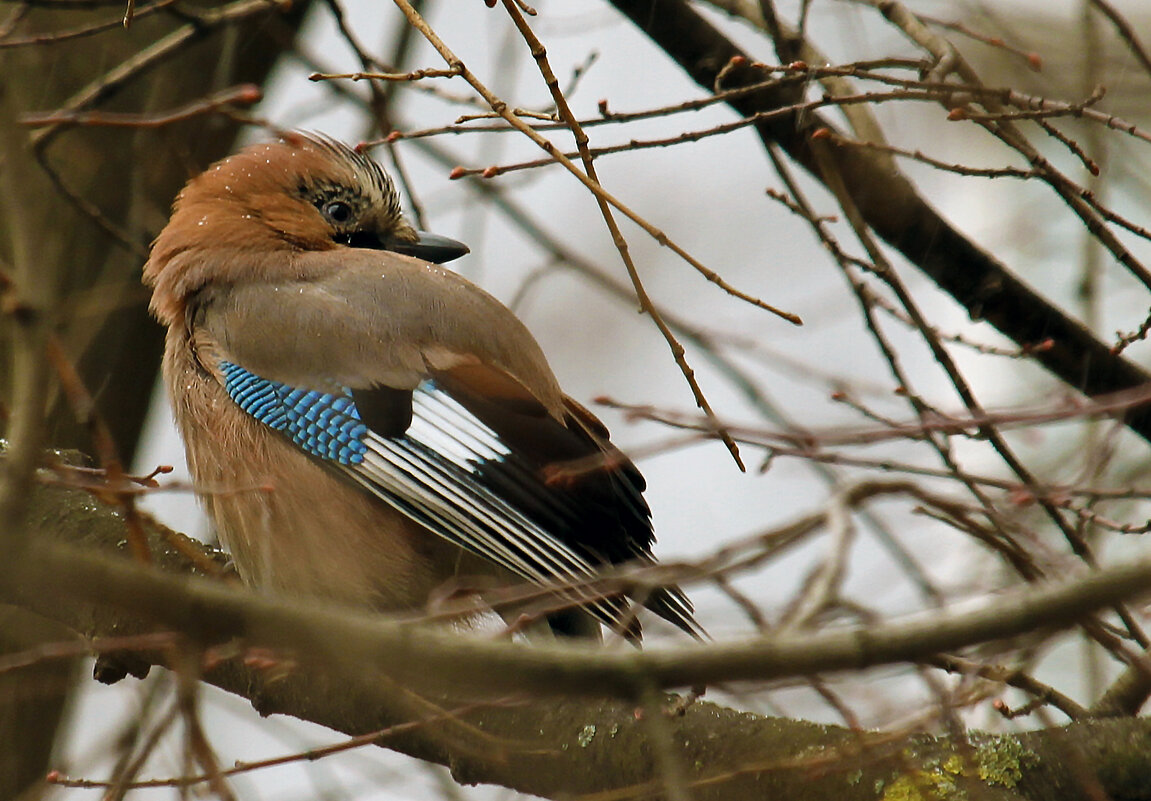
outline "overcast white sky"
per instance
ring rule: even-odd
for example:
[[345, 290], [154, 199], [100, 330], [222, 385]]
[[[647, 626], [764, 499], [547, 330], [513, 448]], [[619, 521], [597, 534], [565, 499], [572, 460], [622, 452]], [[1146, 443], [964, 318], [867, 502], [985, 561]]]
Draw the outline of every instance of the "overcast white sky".
[[[764, 190], [780, 187], [757, 140], [747, 131], [677, 147], [605, 158], [598, 163], [603, 184], [733, 284], [803, 317], [807, 325], [797, 328], [723, 295], [633, 226], [624, 229], [648, 287], [661, 305], [704, 329], [755, 339], [767, 353], [761, 360], [744, 353], [734, 357], [787, 416], [806, 423], [859, 422], [857, 417], [828, 399], [833, 385], [818, 372], [850, 380], [854, 392], [883, 407], [891, 382], [821, 248]], [[691, 396], [651, 322], [554, 264], [494, 213], [480, 207], [466, 183], [447, 181], [448, 168], [425, 159], [411, 143], [400, 146], [427, 214], [427, 228], [468, 241], [474, 255], [451, 265], [509, 303], [516, 299], [526, 277], [543, 271], [515, 308], [537, 336], [568, 393], [589, 405], [598, 396], [691, 410]], [[745, 450], [751, 471], [740, 475], [720, 444], [704, 444], [638, 460], [647, 479], [661, 559], [691, 558], [820, 506], [830, 491], [805, 464], [778, 459], [765, 476], [758, 473], [760, 454]], [[700, 96], [693, 83], [652, 49], [628, 22], [597, 0], [541, 1], [535, 25], [561, 82], [594, 51], [598, 57], [569, 99], [579, 115], [592, 116], [601, 98], [615, 111], [638, 110]], [[967, 183], [910, 166], [925, 192], [953, 220], [1057, 299], [1069, 300], [1076, 272], [1074, 232], [1053, 232], [1036, 223], [1050, 203], [1041, 197], [1020, 201], [1018, 184]], [[276, 768], [235, 782], [241, 798], [429, 798], [436, 790], [435, 770], [376, 748], [313, 763]], [[473, 71], [518, 106], [545, 106], [547, 93], [505, 15], [478, 2], [435, 3], [434, 26]], [[624, 271], [589, 195], [558, 168], [500, 178], [555, 236], [618, 279]], [[341, 735], [299, 722], [258, 719], [245, 702], [208, 690], [204, 710], [211, 741], [225, 761], [251, 760], [338, 741]], [[364, 134], [356, 114], [333, 103], [326, 87], [306, 81], [307, 67], [282, 69], [260, 112], [282, 126], [296, 126], [358, 141]], [[85, 721], [66, 757], [67, 772], [99, 778], [109, 767], [102, 754], [118, 720], [130, 720], [147, 688], [129, 681], [116, 688], [91, 687], [76, 712]], [[833, 61], [914, 51], [860, 8], [840, 1], [815, 3], [810, 27]], [[891, 582], [892, 560], [884, 550], [861, 542], [847, 587], [872, 606], [887, 611], [914, 611], [920, 600], [904, 582]], [[772, 615], [831, 542], [820, 540], [739, 583]], [[950, 136], [938, 125], [939, 109], [886, 108], [879, 115], [893, 141], [915, 142], [917, 121], [935, 125], [933, 155], [954, 161], [981, 162], [968, 137]], [[915, 520], [921, 535], [904, 541], [942, 581], [965, 579], [973, 563], [962, 542]], [[715, 409], [726, 419], [764, 424], [760, 415], [735, 386], [696, 351], [688, 354]], [[498, 142], [458, 136], [435, 140], [469, 167], [536, 157], [536, 149], [509, 135]], [[732, 118], [723, 108], [631, 126], [623, 133], [594, 128], [594, 145], [702, 128]], [[400, 15], [389, 3], [359, 0], [346, 3], [357, 34], [370, 48], [389, 40]], [[1020, 397], [1018, 364], [985, 366], [964, 360], [991, 406]], [[160, 402], [138, 468], [181, 462], [182, 449]], [[337, 72], [357, 69], [325, 15], [303, 36], [308, 50]], [[693, 592], [702, 622], [719, 638], [748, 629], [729, 603], [702, 589]], [[904, 276], [941, 329], [972, 330], [961, 310], [908, 270]], [[623, 449], [641, 450], [666, 438], [666, 432], [597, 407]], [[165, 493], [151, 500], [156, 513], [178, 530], [204, 532], [193, 498]], [[460, 112], [440, 102], [418, 98], [403, 105], [403, 123], [414, 129], [447, 124]], [[787, 713], [834, 721], [832, 711], [802, 693], [780, 693], [775, 698]], [[173, 738], [146, 772], [152, 776], [177, 775], [182, 767], [179, 743]], [[1046, 18], [1071, 17], [1076, 3], [1019, 3]], [[899, 676], [899, 695], [909, 707], [925, 689]], [[763, 61], [776, 57], [737, 25], [736, 34]], [[947, 397], [942, 375], [919, 386], [925, 395]], [[499, 789], [464, 789], [464, 798], [502, 797]], [[907, 369], [928, 368], [929, 354], [910, 354]], [[441, 66], [426, 47], [411, 66]], [[772, 353], [807, 364], [799, 375]], [[1053, 385], [1036, 371], [1023, 372], [1038, 387]], [[173, 790], [133, 794], [140, 799], [169, 797]], [[912, 519], [904, 513], [887, 518], [896, 528]], [[832, 213], [832, 206], [816, 191], [822, 212]], [[59, 797], [96, 797], [70, 790]], [[1119, 298], [1115, 317], [1128, 314]], [[980, 328], [982, 341], [1000, 341]]]

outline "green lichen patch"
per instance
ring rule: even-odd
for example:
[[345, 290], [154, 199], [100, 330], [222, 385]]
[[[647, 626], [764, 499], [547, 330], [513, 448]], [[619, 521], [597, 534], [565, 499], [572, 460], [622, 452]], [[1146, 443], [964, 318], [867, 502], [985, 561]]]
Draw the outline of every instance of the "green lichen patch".
[[886, 784], [881, 801], [941, 801], [945, 799], [959, 801], [965, 798], [965, 794], [957, 787], [953, 777], [937, 770], [918, 770], [911, 774], [903, 774]]
[[1010, 789], [1016, 787], [1023, 777], [1024, 769], [1038, 764], [1039, 760], [1038, 756], [1024, 747], [1016, 740], [1010, 737], [1000, 737], [983, 742], [977, 746], [975, 754], [979, 777], [989, 784], [1001, 786]]

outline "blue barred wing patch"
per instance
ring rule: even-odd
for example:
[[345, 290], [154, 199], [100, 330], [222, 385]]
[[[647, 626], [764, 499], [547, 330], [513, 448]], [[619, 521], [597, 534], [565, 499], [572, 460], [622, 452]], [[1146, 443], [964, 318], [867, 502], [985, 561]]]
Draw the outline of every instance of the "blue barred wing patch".
[[[256, 375], [234, 363], [221, 362], [226, 392], [246, 414], [289, 437], [303, 451], [335, 464], [370, 493], [438, 535], [540, 586], [569, 582], [556, 594], [586, 607], [608, 625], [618, 626], [627, 611], [618, 601], [604, 597], [586, 583], [595, 577], [598, 566], [482, 482], [483, 464], [507, 464], [505, 491], [533, 493], [540, 480], [526, 465], [519, 465], [496, 433], [430, 380], [420, 384], [413, 392], [413, 418], [408, 430], [400, 437], [382, 437], [362, 422], [349, 388], [338, 394], [297, 388]], [[690, 605], [677, 589], [665, 593], [676, 618], [691, 622]], [[547, 517], [559, 520], [574, 513], [563, 500], [548, 498]]]
[[257, 375], [234, 363], [220, 362], [227, 393], [247, 415], [283, 433], [307, 453], [335, 463], [370, 492], [434, 532], [533, 581], [542, 583], [559, 578], [587, 578], [595, 574], [593, 565], [489, 489], [476, 482], [476, 466], [487, 460], [500, 460], [509, 453], [496, 434], [427, 380], [413, 392], [413, 421], [407, 433], [397, 438], [381, 437], [362, 422], [349, 389], [336, 394], [298, 388]]
[[226, 391], [242, 410], [260, 422], [284, 433], [300, 448], [315, 456], [345, 465], [356, 465], [363, 461], [367, 448], [364, 441], [370, 429], [362, 422], [349, 392], [337, 395], [293, 387], [258, 376], [231, 362], [221, 362]]

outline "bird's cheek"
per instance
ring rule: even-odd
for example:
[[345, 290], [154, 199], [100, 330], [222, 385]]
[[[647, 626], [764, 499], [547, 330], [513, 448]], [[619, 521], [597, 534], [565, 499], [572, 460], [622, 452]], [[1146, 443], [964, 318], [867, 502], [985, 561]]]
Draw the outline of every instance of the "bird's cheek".
[[251, 217], [244, 221], [252, 223], [252, 228], [245, 232], [257, 241], [262, 234], [279, 243], [285, 243], [295, 248], [310, 250], [326, 250], [335, 247], [331, 237], [332, 233], [315, 208], [292, 199], [277, 197], [256, 198], [252, 204]]

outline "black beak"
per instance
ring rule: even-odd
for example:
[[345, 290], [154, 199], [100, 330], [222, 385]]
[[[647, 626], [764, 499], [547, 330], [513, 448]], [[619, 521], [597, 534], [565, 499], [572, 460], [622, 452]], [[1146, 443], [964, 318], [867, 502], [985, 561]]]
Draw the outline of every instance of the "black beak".
[[465, 244], [450, 238], [418, 230], [418, 240], [414, 242], [409, 242], [392, 239], [385, 243], [385, 249], [395, 252], [416, 257], [429, 262], [440, 264], [453, 260], [467, 254], [471, 251]]

